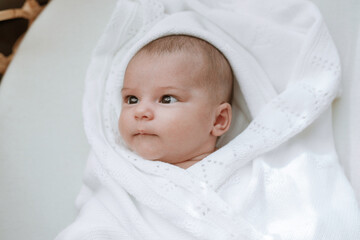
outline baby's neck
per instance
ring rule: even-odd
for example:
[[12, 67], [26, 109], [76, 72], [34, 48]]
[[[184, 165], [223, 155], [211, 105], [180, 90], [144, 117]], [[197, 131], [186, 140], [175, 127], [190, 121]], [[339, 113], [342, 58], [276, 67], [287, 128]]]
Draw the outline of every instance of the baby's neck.
[[196, 163], [200, 161], [207, 156], [213, 152], [208, 152], [203, 154], [202, 154], [191, 159], [178, 163], [174, 164], [175, 165], [181, 168], [186, 169], [190, 167]]

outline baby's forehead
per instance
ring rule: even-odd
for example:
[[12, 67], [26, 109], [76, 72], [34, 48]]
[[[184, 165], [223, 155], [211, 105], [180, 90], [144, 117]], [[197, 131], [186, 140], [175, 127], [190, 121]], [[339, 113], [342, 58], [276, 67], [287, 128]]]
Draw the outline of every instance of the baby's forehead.
[[148, 76], [153, 76], [155, 75], [159, 77], [165, 75], [179, 77], [184, 76], [184, 78], [190, 78], [197, 81], [199, 78], [203, 78], [205, 73], [207, 73], [208, 69], [204, 60], [203, 57], [196, 54], [190, 51], [182, 51], [178, 51], [159, 53], [150, 53], [145, 51], [141, 51], [136, 54], [130, 61], [127, 67], [125, 74], [125, 79], [130, 76], [135, 77], [141, 76], [145, 78]]
[[138, 51], [134, 56], [129, 62], [126, 70], [136, 71], [144, 68], [145, 66], [150, 68], [150, 70], [152, 66], [154, 71], [161, 66], [168, 66], [169, 68], [176, 69], [178, 74], [184, 74], [189, 73], [194, 74], [195, 72], [197, 76], [201, 76], [209, 72], [209, 63], [202, 54], [198, 54], [190, 50], [180, 49], [182, 50], [167, 52], [162, 52], [160, 53], [156, 52]]
[[[156, 81], [156, 86], [171, 86], [172, 83], [177, 87], [189, 89], [190, 88], [194, 88], [204, 90], [209, 96], [209, 102], [213, 103], [212, 99], [223, 91], [223, 86], [219, 86], [216, 82], [218, 77], [216, 72], [217, 70], [210, 62], [205, 59], [203, 54], [198, 54], [193, 51], [186, 49], [181, 49], [176, 51], [157, 53], [145, 51], [140, 51], [132, 58], [133, 63], [129, 69], [129, 74], [125, 73], [124, 85], [131, 85], [140, 87], [142, 90], [144, 87], [144, 81]], [[149, 77], [157, 74], [158, 78]], [[145, 73], [141, 77], [137, 78], [141, 73]]]

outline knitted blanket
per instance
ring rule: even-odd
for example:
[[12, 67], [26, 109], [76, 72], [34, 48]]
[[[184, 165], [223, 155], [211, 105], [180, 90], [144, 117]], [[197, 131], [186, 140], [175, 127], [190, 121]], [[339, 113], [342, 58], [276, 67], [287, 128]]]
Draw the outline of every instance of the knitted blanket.
[[[77, 200], [79, 214], [75, 221], [58, 236], [56, 240], [170, 239], [175, 240], [200, 239], [209, 240], [248, 239], [331, 240], [340, 239], [355, 240], [360, 239], [360, 213], [353, 191], [339, 164], [333, 140], [331, 116], [331, 104], [338, 94], [341, 72], [337, 52], [318, 9], [308, 1], [298, 0], [225, 0], [221, 1], [199, 0], [120, 0], [107, 27], [94, 52], [87, 76], [83, 104], [84, 126], [91, 149], [84, 178], [84, 184]], [[233, 109], [233, 123], [228, 133], [218, 141], [219, 149], [188, 169], [183, 169], [167, 163], [143, 159], [125, 146], [118, 130], [117, 122], [121, 107], [121, 90], [126, 66], [138, 50], [154, 39], [173, 34], [191, 35], [208, 41], [223, 53], [231, 65], [235, 78]]]

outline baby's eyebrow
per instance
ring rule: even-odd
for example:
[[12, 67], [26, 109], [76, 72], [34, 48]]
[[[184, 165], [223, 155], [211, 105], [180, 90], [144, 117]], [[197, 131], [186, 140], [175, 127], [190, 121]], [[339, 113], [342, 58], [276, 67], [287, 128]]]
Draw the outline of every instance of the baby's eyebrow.
[[125, 88], [127, 87], [123, 88], [122, 88], [120, 93], [122, 97], [123, 96], [126, 95], [132, 92], [132, 89], [130, 88]]
[[132, 89], [129, 88], [122, 88], [121, 91], [122, 92], [127, 91]]
[[[188, 89], [180, 87], [168, 86], [165, 86], [157, 88], [163, 90], [165, 90], [163, 91], [170, 90], [187, 91]], [[121, 89], [121, 93], [133, 90], [133, 88], [130, 88], [124, 87]]]
[[170, 86], [165, 86], [163, 87], [159, 87], [160, 89], [165, 90], [177, 90], [186, 91], [186, 89], [185, 88]]

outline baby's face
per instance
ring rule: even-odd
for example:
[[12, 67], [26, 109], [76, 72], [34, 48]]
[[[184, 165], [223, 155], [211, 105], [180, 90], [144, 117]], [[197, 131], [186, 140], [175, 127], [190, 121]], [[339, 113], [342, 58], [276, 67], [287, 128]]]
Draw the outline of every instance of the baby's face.
[[150, 160], [157, 160], [175, 164], [214, 150], [216, 139], [211, 132], [214, 122], [216, 106], [210, 100], [209, 92], [198, 84], [198, 78], [203, 77], [203, 60], [192, 53], [180, 52], [178, 53], [164, 54], [160, 56], [141, 53], [135, 56], [130, 62], [126, 71], [122, 93], [123, 100], [122, 109], [119, 120], [119, 130], [128, 147], [144, 158]]

